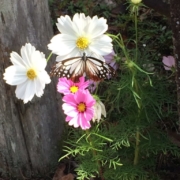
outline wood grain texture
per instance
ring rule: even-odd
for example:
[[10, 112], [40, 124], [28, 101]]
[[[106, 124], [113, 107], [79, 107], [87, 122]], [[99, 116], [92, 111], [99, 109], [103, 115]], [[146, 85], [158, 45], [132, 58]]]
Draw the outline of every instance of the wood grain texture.
[[[6, 176], [16, 176], [23, 179], [22, 174], [27, 177], [31, 177], [32, 174], [41, 174], [48, 173], [53, 164], [57, 163], [59, 156], [58, 144], [61, 140], [61, 136], [63, 129], [64, 119], [61, 107], [61, 98], [56, 91], [56, 85], [53, 80], [50, 84], [46, 86], [44, 94], [40, 99], [36, 97], [30, 102], [24, 105], [22, 101], [18, 100], [15, 96], [15, 87], [5, 84], [4, 80], [0, 77], [0, 173], [2, 173]], [[10, 52], [15, 51], [19, 53], [21, 46], [28, 42], [35, 46], [39, 50], [45, 53], [47, 58], [49, 52], [46, 47], [53, 35], [51, 23], [49, 16], [48, 0], [1, 0], [0, 3], [0, 72], [2, 77], [4, 72], [5, 68], [11, 65], [9, 58], [10, 56]], [[46, 69], [49, 70], [54, 60], [51, 61]]]
[[171, 20], [171, 24], [173, 35], [173, 40], [174, 56], [176, 60], [176, 75], [177, 93], [177, 102], [178, 108], [177, 106], [179, 118], [179, 132], [180, 130], [180, 1], [178, 0], [171, 0], [170, 3], [170, 10]]

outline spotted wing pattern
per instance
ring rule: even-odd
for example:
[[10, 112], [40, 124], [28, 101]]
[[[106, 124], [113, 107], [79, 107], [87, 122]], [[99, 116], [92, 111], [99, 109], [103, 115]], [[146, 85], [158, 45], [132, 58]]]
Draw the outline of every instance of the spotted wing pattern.
[[50, 73], [52, 76], [63, 77], [68, 77], [66, 78], [71, 79], [74, 81], [78, 81], [81, 76], [85, 75], [90, 79], [94, 80], [95, 81], [100, 81], [100, 80], [108, 78], [114, 75], [114, 71], [112, 67], [104, 62], [96, 58], [84, 55], [86, 54], [84, 52], [83, 56], [69, 58], [61, 61], [57, 63], [56, 64], [52, 69]]

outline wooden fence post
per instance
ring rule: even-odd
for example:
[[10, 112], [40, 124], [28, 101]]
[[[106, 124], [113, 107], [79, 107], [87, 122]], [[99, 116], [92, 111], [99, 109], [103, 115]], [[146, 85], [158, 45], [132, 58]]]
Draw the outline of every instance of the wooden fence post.
[[174, 56], [176, 60], [176, 75], [177, 93], [177, 105], [179, 120], [179, 132], [180, 130], [180, 1], [178, 0], [171, 0], [170, 3], [170, 9], [171, 23], [173, 35], [173, 40]]
[[[1, 0], [0, 3], [0, 78], [0, 153], [0, 175], [16, 177], [23, 179], [22, 175], [29, 178], [34, 174], [47, 174], [53, 165], [58, 162], [59, 154], [57, 153], [61, 150], [57, 147], [61, 140], [61, 136], [63, 129], [64, 119], [61, 109], [61, 98], [56, 91], [56, 85], [54, 81], [47, 85], [46, 86], [44, 94], [41, 98], [35, 98], [30, 102], [24, 105], [23, 102], [17, 99], [14, 92], [15, 88], [4, 83], [3, 76], [4, 70], [11, 64], [9, 58], [12, 51], [20, 52], [20, 48], [28, 42], [35, 46], [39, 50], [45, 53], [47, 58], [48, 53], [47, 46], [53, 35], [50, 17], [49, 18], [48, 0]], [[49, 70], [53, 62], [51, 61], [46, 69]]]

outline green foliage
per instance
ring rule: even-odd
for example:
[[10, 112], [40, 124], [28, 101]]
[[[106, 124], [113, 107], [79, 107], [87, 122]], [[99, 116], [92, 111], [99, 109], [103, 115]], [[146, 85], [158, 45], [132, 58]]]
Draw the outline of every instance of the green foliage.
[[70, 14], [74, 14], [78, 12], [81, 13], [85, 13], [85, 14], [90, 16], [98, 14], [98, 16], [102, 16], [108, 18], [110, 14], [110, 8], [107, 3], [103, 2], [98, 3], [100, 2], [93, 0], [89, 0], [87, 4], [87, 1], [79, 1], [73, 2], [75, 1], [68, 2], [68, 6], [66, 7], [69, 9], [67, 9]]
[[[153, 19], [155, 15], [143, 16], [143, 11], [147, 11], [145, 7], [140, 7], [139, 16], [135, 13], [118, 15], [109, 25], [116, 28], [118, 35], [110, 35], [114, 41], [114, 49], [117, 55], [116, 60], [120, 67], [115, 78], [101, 83], [98, 88], [98, 93], [104, 101], [107, 112], [107, 117], [99, 123], [94, 123], [89, 131], [84, 131], [77, 129], [70, 128], [67, 141], [64, 147], [65, 154], [59, 160], [70, 157], [75, 157], [78, 165], [75, 170], [77, 173], [77, 179], [82, 180], [89, 179], [93, 177], [97, 177], [107, 180], [161, 180], [160, 176], [156, 173], [156, 169], [158, 162], [158, 158], [160, 154], [180, 157], [179, 148], [170, 142], [167, 132], [175, 129], [177, 117], [176, 106], [175, 82], [171, 77], [170, 73], [165, 72], [161, 60], [163, 55], [167, 55], [171, 54], [172, 50], [171, 33], [165, 20], [161, 18], [162, 21]], [[84, 1], [76, 1], [75, 5], [73, 0], [68, 7], [68, 11], [73, 14], [77, 12], [86, 12], [87, 15], [98, 14], [98, 16], [104, 16], [110, 20], [112, 18], [109, 7], [103, 3], [95, 7], [95, 1], [91, 0], [88, 4]], [[138, 29], [135, 27], [138, 23]]]

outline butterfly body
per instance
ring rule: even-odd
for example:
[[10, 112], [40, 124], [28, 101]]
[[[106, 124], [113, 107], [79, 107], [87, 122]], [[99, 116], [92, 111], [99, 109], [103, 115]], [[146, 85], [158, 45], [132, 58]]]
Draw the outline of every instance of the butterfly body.
[[64, 77], [68, 77], [66, 78], [71, 79], [74, 81], [78, 81], [81, 76], [85, 75], [90, 79], [94, 80], [95, 81], [99, 81], [108, 78], [113, 75], [114, 75], [114, 71], [112, 67], [101, 60], [98, 59], [93, 57], [88, 56], [87, 57], [85, 53], [83, 53], [83, 56], [74, 57], [66, 59], [56, 63], [56, 64], [52, 69], [50, 73], [53, 76]]

